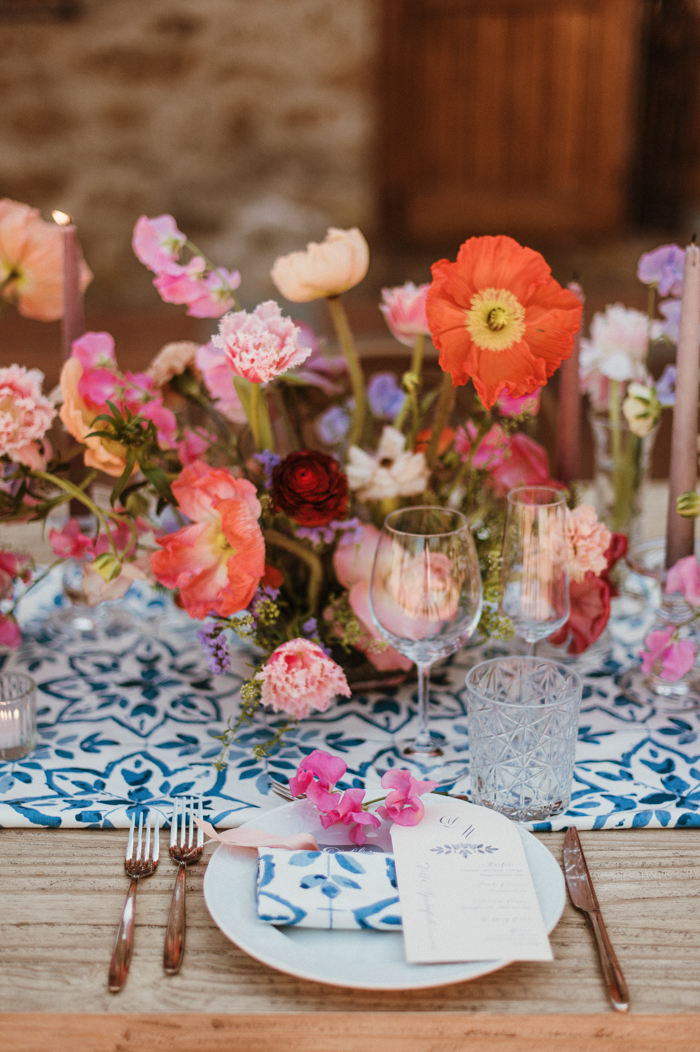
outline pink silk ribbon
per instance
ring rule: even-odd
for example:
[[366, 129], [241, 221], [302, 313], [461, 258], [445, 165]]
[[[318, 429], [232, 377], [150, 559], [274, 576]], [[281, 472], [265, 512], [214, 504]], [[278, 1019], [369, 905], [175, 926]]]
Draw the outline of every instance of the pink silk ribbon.
[[282, 837], [250, 827], [224, 830], [221, 834], [208, 822], [195, 817], [194, 822], [209, 836], [211, 840], [234, 846], [256, 849], [260, 847], [274, 847], [292, 850], [319, 850], [318, 843], [313, 835], [305, 833]]

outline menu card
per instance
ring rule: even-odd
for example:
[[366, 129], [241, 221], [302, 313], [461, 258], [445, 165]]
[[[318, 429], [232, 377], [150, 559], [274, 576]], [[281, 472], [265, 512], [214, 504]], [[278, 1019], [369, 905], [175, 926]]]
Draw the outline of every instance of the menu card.
[[441, 963], [506, 959], [517, 960], [552, 960], [552, 954], [519, 832], [513, 821], [487, 808], [438, 795], [424, 796], [425, 814], [418, 826], [393, 825], [391, 830], [404, 931], [405, 952], [408, 963]]

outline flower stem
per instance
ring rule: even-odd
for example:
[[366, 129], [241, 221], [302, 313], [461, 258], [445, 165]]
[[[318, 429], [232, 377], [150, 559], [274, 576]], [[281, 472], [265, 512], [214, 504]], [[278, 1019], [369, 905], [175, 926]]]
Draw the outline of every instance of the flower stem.
[[425, 335], [419, 332], [416, 336], [411, 363], [410, 370], [418, 379], [420, 384], [425, 344]]
[[290, 417], [284, 398], [284, 392], [277, 384], [273, 384], [271, 388], [274, 401], [282, 422], [287, 440], [292, 450], [297, 451], [301, 448], [301, 444], [297, 436]]
[[113, 555], [118, 559], [119, 555], [104, 513], [82, 489], [67, 480], [63, 480], [47, 472], [32, 471], [31, 476], [40, 478], [62, 489], [87, 507], [101, 524], [107, 537]]
[[436, 459], [440, 440], [442, 433], [448, 422], [454, 405], [456, 394], [450, 373], [444, 373], [440, 393], [432, 426], [432, 432], [426, 456], [428, 467], [432, 468]]
[[[201, 257], [204, 261], [208, 270], [216, 272], [221, 277], [218, 267], [191, 241], [187, 238], [185, 245], [194, 255]], [[241, 306], [235, 295], [234, 291], [227, 282], [224, 282], [234, 306], [235, 310], [240, 311]]]
[[656, 301], [656, 285], [652, 284], [648, 286], [647, 303], [647, 351], [645, 367], [648, 373], [653, 343], [652, 338], [652, 327], [655, 313]]
[[261, 385], [253, 382], [250, 386], [250, 403], [251, 407], [250, 418], [250, 423], [256, 451], [270, 450], [274, 452], [274, 438], [264, 393], [261, 389]]
[[348, 437], [348, 446], [358, 445], [362, 438], [366, 413], [366, 398], [364, 378], [362, 369], [348, 321], [340, 296], [327, 296], [327, 301], [336, 332], [347, 363], [353, 395], [355, 402], [351, 426]]
[[309, 578], [307, 588], [307, 594], [309, 611], [312, 615], [316, 614], [323, 578], [323, 568], [321, 562], [314, 552], [292, 538], [275, 530], [266, 530], [263, 535], [266, 542], [294, 554], [306, 564], [309, 571]]

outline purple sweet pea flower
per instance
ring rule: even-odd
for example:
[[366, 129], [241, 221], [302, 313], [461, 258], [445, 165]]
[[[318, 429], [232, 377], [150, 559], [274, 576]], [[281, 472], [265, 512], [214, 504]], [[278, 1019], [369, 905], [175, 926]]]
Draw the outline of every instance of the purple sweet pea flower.
[[656, 285], [661, 296], [680, 296], [682, 292], [682, 286], [685, 257], [685, 252], [675, 244], [661, 246], [649, 253], [645, 253], [640, 257], [637, 274], [639, 280], [648, 285]]
[[367, 392], [368, 400], [373, 414], [376, 419], [394, 420], [403, 406], [406, 396], [400, 389], [395, 376], [392, 372], [381, 372], [373, 375], [368, 383]]
[[665, 407], [673, 406], [675, 403], [675, 391], [677, 371], [676, 365], [672, 364], [668, 364], [665, 368], [663, 373], [656, 384], [656, 391], [657, 397], [661, 405]]

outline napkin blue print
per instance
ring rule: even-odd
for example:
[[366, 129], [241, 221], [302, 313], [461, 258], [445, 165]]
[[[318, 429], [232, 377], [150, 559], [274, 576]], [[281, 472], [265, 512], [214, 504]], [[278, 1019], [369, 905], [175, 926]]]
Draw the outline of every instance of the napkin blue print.
[[[380, 755], [389, 767], [404, 765], [394, 741], [415, 731], [417, 703], [415, 684], [355, 693], [351, 699], [340, 698], [326, 713], [315, 713], [286, 735], [284, 747], [264, 762], [253, 757], [252, 746], [271, 737], [280, 716], [262, 712], [240, 736], [240, 745], [231, 750], [227, 770], [218, 773], [211, 764], [221, 749], [216, 737], [238, 710], [237, 691], [249, 670], [246, 650], [233, 651], [231, 675], [211, 676], [194, 634], [200, 625], [165, 605], [164, 597], [137, 586], [125, 601], [139, 618], [131, 632], [117, 638], [68, 644], [50, 639], [41, 627], [41, 618], [57, 602], [57, 580], [54, 574], [22, 615], [36, 626], [18, 651], [0, 656], [3, 669], [29, 673], [38, 683], [39, 748], [23, 761], [0, 762], [0, 826], [126, 827], [132, 813], [152, 807], [169, 820], [173, 796], [203, 794], [207, 819], [222, 829], [239, 825], [261, 808], [280, 803], [270, 790], [269, 775], [286, 782], [305, 755], [318, 748], [340, 755], [349, 766], [340, 788], [361, 787], [370, 782], [372, 760]], [[561, 830], [574, 823], [580, 829], [700, 826], [700, 712], [667, 715], [624, 698], [617, 684], [618, 673], [632, 662], [645, 626], [641, 620], [613, 623], [615, 642], [611, 657], [585, 676], [572, 801], [569, 812], [529, 828]], [[431, 729], [456, 741], [468, 762], [464, 676], [476, 661], [498, 652], [498, 646], [465, 648], [434, 672]], [[465, 779], [457, 791], [469, 788]]]
[[393, 855], [367, 851], [307, 851], [293, 852], [284, 849], [258, 848], [257, 905], [259, 919], [272, 925], [352, 930], [398, 931], [402, 927]]

